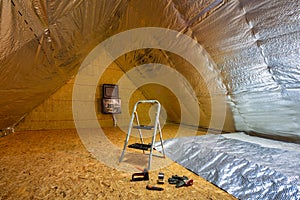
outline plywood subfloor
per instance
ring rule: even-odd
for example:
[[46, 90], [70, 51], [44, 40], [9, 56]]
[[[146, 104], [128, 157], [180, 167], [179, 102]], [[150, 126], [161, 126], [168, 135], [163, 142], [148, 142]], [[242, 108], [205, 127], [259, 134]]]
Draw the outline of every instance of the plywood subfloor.
[[[173, 163], [162, 169], [150, 171], [150, 182], [130, 182], [132, 173], [121, 171], [111, 168], [100, 162], [91, 155], [82, 144], [80, 139], [75, 129], [73, 130], [59, 130], [27, 131], [17, 132], [4, 137], [0, 138], [0, 199], [97, 199], [189, 199], [234, 199], [232, 196], [213, 185], [203, 179], [175, 163]], [[175, 174], [180, 176], [184, 175], [194, 179], [194, 185], [189, 187], [175, 188], [174, 185], [169, 185], [167, 182], [163, 185], [164, 191], [150, 191], [145, 189], [147, 184], [156, 184], [157, 176], [159, 171], [165, 172], [165, 179]], [[105, 132], [110, 140], [117, 145], [122, 146], [125, 136], [116, 128], [106, 128]], [[172, 132], [175, 128], [164, 128], [166, 138], [172, 137]]]

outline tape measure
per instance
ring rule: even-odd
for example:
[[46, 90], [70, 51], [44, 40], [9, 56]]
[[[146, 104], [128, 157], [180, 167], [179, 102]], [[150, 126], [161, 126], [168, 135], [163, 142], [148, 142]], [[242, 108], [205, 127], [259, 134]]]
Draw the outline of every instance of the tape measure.
[[164, 184], [164, 173], [163, 172], [159, 172], [158, 177], [157, 183], [160, 184]]

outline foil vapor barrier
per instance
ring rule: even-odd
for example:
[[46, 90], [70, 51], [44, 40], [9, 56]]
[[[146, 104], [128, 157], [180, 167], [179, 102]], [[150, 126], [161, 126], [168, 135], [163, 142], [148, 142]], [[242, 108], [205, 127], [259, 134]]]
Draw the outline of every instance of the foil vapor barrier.
[[[236, 197], [240, 199], [300, 199], [300, 171], [298, 170], [300, 165], [300, 145], [255, 137], [246, 135], [243, 133], [235, 133], [226, 135], [210, 135], [176, 138], [164, 141], [164, 145], [166, 156], [188, 169], [192, 171]], [[161, 151], [161, 146], [157, 143], [156, 149]]]
[[[153, 0], [149, 1], [139, 0], [130, 1], [126, 0], [77, 1], [38, 0], [2, 0], [0, 4], [0, 97], [0, 126], [0, 130], [15, 126], [35, 108], [76, 75], [81, 64], [91, 50], [110, 37], [128, 30], [139, 28], [152, 27], [166, 28], [183, 33], [192, 38], [207, 52], [210, 58], [207, 66], [215, 66], [202, 75], [195, 73], [195, 68], [181, 56], [157, 49], [129, 52], [115, 62], [122, 71], [126, 72], [143, 63], [160, 63], [171, 67], [185, 77], [195, 91], [201, 111], [200, 127], [217, 129], [217, 127], [209, 127], [211, 114], [211, 99], [218, 97], [219, 93], [209, 92], [209, 84], [213, 83], [223, 89], [226, 96], [228, 107], [223, 130], [230, 132], [241, 131], [278, 139], [285, 138], [296, 143], [300, 142], [300, 109], [299, 105], [300, 97], [300, 0], [281, 1], [267, 0], [254, 1], [248, 0]], [[168, 117], [170, 122], [181, 123], [179, 112], [172, 111], [179, 106], [165, 96], [169, 109]], [[156, 96], [146, 88], [140, 90], [150, 99]], [[137, 40], [133, 45], [138, 47], [143, 44]], [[193, 114], [195, 109], [188, 109], [189, 113]], [[156, 38], [152, 38], [153, 42], [160, 43]], [[120, 43], [116, 48], [122, 47], [125, 43]], [[182, 46], [187, 49], [191, 48], [187, 44]], [[158, 72], [155, 67], [148, 70]], [[205, 76], [210, 83], [203, 81]]]

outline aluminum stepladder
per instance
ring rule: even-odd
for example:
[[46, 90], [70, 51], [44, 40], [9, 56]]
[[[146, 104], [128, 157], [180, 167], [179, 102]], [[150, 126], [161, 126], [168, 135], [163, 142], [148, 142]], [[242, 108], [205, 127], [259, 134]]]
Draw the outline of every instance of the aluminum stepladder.
[[[132, 129], [133, 128], [138, 129], [140, 140], [142, 145], [144, 145], [144, 143], [141, 129], [148, 130], [153, 130], [152, 141], [150, 146], [150, 150], [148, 164], [148, 170], [150, 170], [155, 140], [156, 138], [157, 130], [159, 131], [160, 141], [162, 148], [162, 152], [163, 156], [154, 154], [156, 156], [165, 158], [165, 153], [162, 140], [162, 133], [160, 124], [159, 119], [161, 107], [161, 104], [156, 100], [141, 100], [137, 102], [136, 102], [134, 106], [128, 130], [126, 139], [124, 145], [124, 146], [119, 162], [123, 162], [124, 156], [126, 149], [130, 136]], [[149, 126], [141, 125], [139, 121], [137, 110], [139, 104], [157, 104], [157, 109], [155, 115], [155, 121], [154, 126]], [[134, 120], [135, 118], [136, 120], [137, 126], [133, 126]]]

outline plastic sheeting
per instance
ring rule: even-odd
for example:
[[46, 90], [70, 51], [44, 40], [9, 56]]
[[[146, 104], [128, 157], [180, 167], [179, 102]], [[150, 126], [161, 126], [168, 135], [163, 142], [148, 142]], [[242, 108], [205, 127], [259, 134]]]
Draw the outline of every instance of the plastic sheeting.
[[[295, 142], [300, 142], [300, 109], [299, 105], [300, 97], [300, 54], [299, 50], [300, 16], [299, 0], [280, 1], [266, 0], [253, 1], [249, 0], [199, 0], [195, 1], [185, 0], [155, 0], [151, 1], [137, 0], [133, 1], [119, 0], [84, 1], [80, 0], [72, 1], [44, 0], [36, 1], [2, 0], [0, 4], [0, 25], [1, 29], [0, 36], [0, 128], [13, 127], [27, 114], [75, 75], [82, 61], [90, 51], [102, 41], [117, 33], [127, 30], [140, 27], [163, 27], [183, 32], [190, 36], [203, 46], [217, 65], [213, 72], [218, 75], [225, 86], [229, 107], [224, 129], [231, 130], [235, 129], [250, 132], [254, 132], [275, 138], [288, 138]], [[163, 56], [167, 63], [184, 75], [195, 89], [203, 114], [200, 126], [206, 127], [210, 119], [210, 99], [207, 95], [205, 85], [194, 73], [192, 67], [175, 56], [157, 51], [152, 57], [154, 61]], [[127, 62], [117, 63], [121, 69], [125, 71], [130, 67]], [[140, 56], [130, 56], [130, 63], [138, 63]], [[230, 124], [234, 118], [234, 127]]]
[[[248, 136], [242, 133], [233, 133], [235, 134], [215, 135], [210, 134], [201, 136], [177, 138], [164, 141], [163, 143], [166, 155], [173, 160], [187, 168], [231, 194], [240, 199], [300, 199], [300, 174], [299, 170], [300, 162], [300, 145]], [[157, 143], [156, 149], [161, 151], [161, 145]]]

